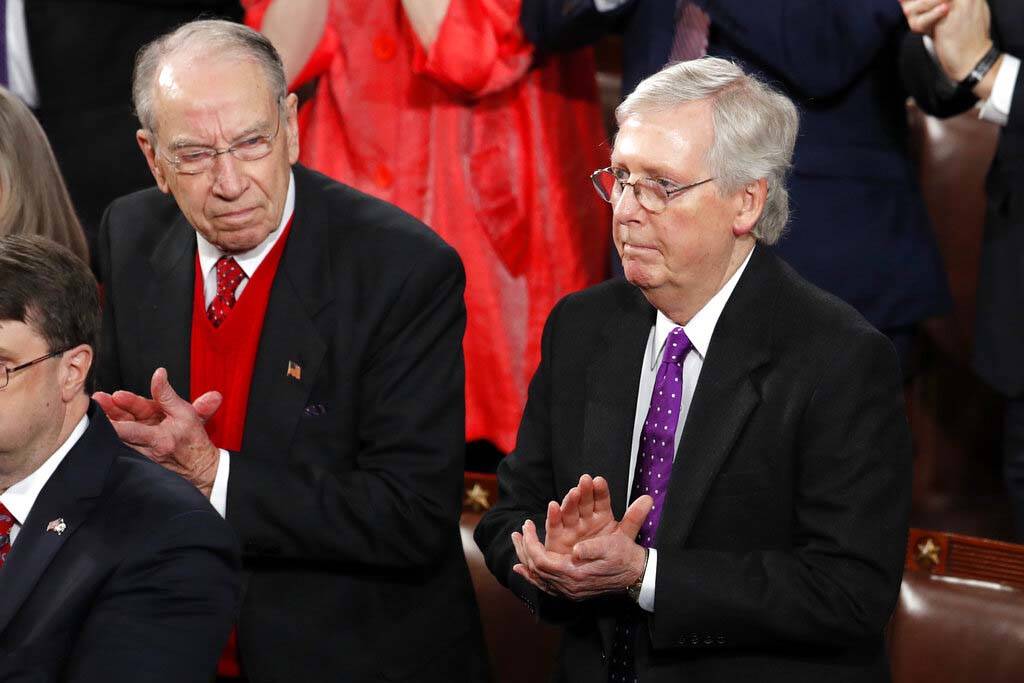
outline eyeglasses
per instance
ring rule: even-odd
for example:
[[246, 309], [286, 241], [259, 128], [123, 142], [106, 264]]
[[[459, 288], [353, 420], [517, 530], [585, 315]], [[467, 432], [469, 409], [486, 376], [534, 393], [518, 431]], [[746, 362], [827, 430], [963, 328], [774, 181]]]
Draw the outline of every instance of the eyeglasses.
[[11, 375], [17, 372], [43, 362], [49, 359], [61, 355], [70, 349], [66, 348], [58, 351], [55, 351], [35, 359], [14, 367], [0, 366], [0, 390], [5, 389], [9, 383]]
[[162, 154], [168, 163], [174, 166], [177, 173], [185, 175], [196, 175], [207, 171], [213, 167], [216, 157], [228, 153], [240, 161], [257, 161], [269, 155], [273, 149], [273, 144], [280, 130], [281, 110], [278, 106], [277, 125], [273, 134], [265, 135], [253, 135], [222, 149], [198, 146], [190, 146], [178, 149], [176, 155], [172, 156]]
[[631, 186], [637, 201], [643, 208], [652, 213], [661, 213], [672, 198], [687, 190], [715, 180], [714, 176], [695, 183], [681, 186], [669, 180], [649, 177], [642, 177], [631, 183], [627, 181], [630, 174], [623, 169], [610, 167], [594, 171], [590, 177], [599, 196], [607, 202], [615, 204], [621, 195], [624, 186]]

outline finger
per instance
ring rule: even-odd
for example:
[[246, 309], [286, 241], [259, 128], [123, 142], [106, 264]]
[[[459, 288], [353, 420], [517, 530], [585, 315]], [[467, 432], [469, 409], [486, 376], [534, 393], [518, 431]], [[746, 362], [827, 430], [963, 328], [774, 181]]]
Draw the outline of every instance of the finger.
[[607, 481], [604, 477], [599, 476], [594, 479], [593, 485], [594, 491], [594, 510], [595, 514], [611, 514], [612, 511], [611, 504], [610, 490]]
[[554, 591], [544, 582], [543, 582], [536, 576], [530, 572], [529, 568], [522, 564], [517, 564], [513, 566], [513, 571], [522, 577], [538, 589], [546, 593], [554, 595]]
[[627, 509], [619, 525], [618, 531], [631, 540], [636, 537], [648, 515], [653, 508], [654, 502], [651, 496], [644, 495], [637, 498]]
[[913, 31], [920, 34], [931, 34], [934, 30], [939, 21], [948, 15], [949, 9], [949, 4], [942, 4], [922, 14], [917, 15], [911, 20], [907, 21]]
[[564, 526], [571, 528], [577, 525], [579, 521], [579, 508], [580, 492], [578, 487], [574, 487], [566, 494], [561, 507], [561, 512]]
[[523, 527], [523, 545], [529, 569], [543, 579], [552, 579], [557, 577], [561, 564], [558, 559], [565, 556], [548, 552], [540, 542], [536, 532], [536, 528], [532, 520], [527, 520]]
[[110, 394], [98, 391], [93, 393], [92, 398], [100, 407], [104, 412], [108, 419], [112, 421], [119, 420], [127, 420], [134, 419], [132, 415], [115, 404]]
[[523, 545], [523, 541], [521, 533], [517, 532], [513, 532], [511, 535], [511, 539], [519, 562], [525, 564], [527, 561], [527, 557]]
[[140, 421], [152, 422], [162, 418], [162, 412], [155, 402], [132, 392], [122, 390], [118, 390], [111, 394], [111, 399], [115, 405], [124, 411], [130, 414], [131, 418]]
[[560, 506], [554, 501], [551, 501], [548, 505], [545, 523], [546, 535], [546, 540], [551, 539], [553, 535], [558, 533], [564, 529]]
[[572, 552], [572, 559], [574, 563], [578, 563], [591, 562], [602, 559], [606, 556], [609, 544], [609, 536], [600, 536], [592, 539], [581, 541], [574, 546]]
[[583, 474], [580, 479], [578, 488], [579, 488], [580, 497], [578, 506], [579, 512], [579, 517], [584, 520], [588, 520], [593, 515], [594, 509], [594, 493], [593, 480], [589, 474]]
[[149, 456], [158, 444], [159, 434], [158, 427], [151, 426], [135, 421], [113, 421], [112, 424], [119, 439], [127, 444]]
[[218, 391], [209, 391], [198, 397], [192, 404], [198, 416], [203, 423], [207, 422], [215, 413], [223, 403], [223, 397]]
[[170, 385], [166, 369], [161, 367], [154, 372], [151, 382], [151, 394], [153, 399], [165, 413], [183, 416], [183, 407], [188, 406], [186, 414], [194, 412], [191, 404], [181, 398]]

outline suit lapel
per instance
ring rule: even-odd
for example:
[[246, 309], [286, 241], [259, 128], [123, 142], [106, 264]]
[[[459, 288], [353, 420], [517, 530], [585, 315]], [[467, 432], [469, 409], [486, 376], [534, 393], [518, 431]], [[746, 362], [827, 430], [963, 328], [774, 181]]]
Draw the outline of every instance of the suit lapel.
[[[265, 455], [280, 456], [286, 454], [299, 420], [307, 403], [326, 351], [326, 346], [314, 321], [316, 315], [332, 301], [333, 291], [327, 233], [330, 222], [323, 197], [318, 194], [315, 179], [310, 172], [295, 165], [296, 201], [291, 228], [271, 290], [253, 373], [243, 440], [243, 450], [256, 450]], [[299, 379], [289, 374], [290, 363], [299, 366]]]
[[[142, 303], [138, 312], [143, 339], [139, 339], [142, 348], [149, 349], [144, 357], [154, 359], [167, 369], [171, 386], [183, 397], [189, 397], [190, 386], [189, 355], [195, 272], [195, 231], [180, 214], [150, 258], [154, 277], [142, 286], [147, 288], [146, 294], [139, 299]], [[156, 366], [140, 368], [143, 375], [140, 379], [144, 393], [148, 395], [151, 374]]]
[[760, 399], [752, 373], [769, 360], [772, 285], [771, 276], [774, 258], [758, 245], [723, 311], [715, 328], [681, 437], [674, 464], [656, 546], [680, 547], [685, 541], [711, 484]]
[[[112, 428], [94, 404], [89, 411], [90, 425], [79, 441], [69, 452], [41, 491], [21, 529], [4, 566], [0, 571], [0, 582], [3, 598], [0, 602], [0, 634], [4, 631], [60, 549], [86, 520], [99, 498], [111, 464], [111, 452], [109, 447], [103, 448], [104, 441], [116, 442]], [[63, 520], [65, 527], [62, 533], [47, 530], [48, 525], [54, 520]]]

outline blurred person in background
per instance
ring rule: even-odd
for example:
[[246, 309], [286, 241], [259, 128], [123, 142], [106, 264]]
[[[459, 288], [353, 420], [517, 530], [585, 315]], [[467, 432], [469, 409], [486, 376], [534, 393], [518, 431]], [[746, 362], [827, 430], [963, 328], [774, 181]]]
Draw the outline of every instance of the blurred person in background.
[[1024, 53], [1024, 5], [1017, 0], [950, 0], [907, 0], [901, 4], [912, 29], [918, 34], [905, 38], [901, 70], [916, 101], [925, 112], [940, 117], [954, 116], [979, 105], [981, 118], [1001, 127], [998, 145], [986, 182], [987, 206], [978, 285], [973, 360], [976, 371], [993, 388], [1007, 398], [1004, 433], [1004, 474], [1013, 511], [1016, 540], [1024, 542], [1024, 279], [1024, 208], [1021, 204], [1024, 169], [1024, 86], [1019, 62]]
[[0, 86], [0, 236], [20, 234], [44, 236], [66, 247], [85, 262], [90, 262], [86, 239], [45, 134], [26, 105], [9, 91]]
[[564, 295], [604, 279], [607, 269], [607, 208], [591, 203], [589, 173], [602, 164], [607, 154], [591, 52], [582, 51], [538, 59], [519, 27], [520, 0], [511, 0], [246, 0], [247, 23], [264, 31], [281, 52], [293, 88], [320, 76], [311, 100], [300, 113], [301, 162], [361, 190], [394, 203], [429, 225], [459, 252], [466, 269], [466, 440], [488, 440], [504, 453], [512, 448], [529, 381], [537, 364], [542, 325], [554, 303]]

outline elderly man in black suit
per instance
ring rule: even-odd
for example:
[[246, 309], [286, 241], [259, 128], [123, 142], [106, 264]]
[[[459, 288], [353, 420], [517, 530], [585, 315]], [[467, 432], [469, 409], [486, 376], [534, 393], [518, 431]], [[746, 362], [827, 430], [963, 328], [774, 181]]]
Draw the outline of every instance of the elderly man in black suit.
[[560, 681], [878, 681], [889, 675], [883, 631], [899, 591], [910, 503], [910, 443], [897, 360], [891, 344], [852, 308], [804, 281], [764, 246], [776, 240], [788, 217], [784, 179], [798, 129], [793, 103], [726, 60], [707, 58], [674, 65], [643, 81], [616, 111], [620, 126], [608, 167], [592, 176], [600, 196], [613, 204], [613, 232], [627, 281], [612, 281], [568, 297], [555, 308], [546, 326], [541, 364], [533, 380], [516, 450], [499, 466], [499, 502], [481, 521], [475, 535], [494, 574], [543, 616], [565, 621]]
[[104, 388], [128, 390], [96, 395], [124, 440], [192, 481], [222, 511], [242, 542], [244, 591], [236, 649], [221, 660], [221, 675], [259, 682], [361, 680], [474, 681], [484, 677], [485, 662], [479, 620], [459, 532], [464, 441], [463, 383], [464, 275], [457, 254], [425, 226], [400, 210], [296, 165], [299, 149], [295, 95], [288, 95], [280, 57], [263, 35], [231, 22], [204, 21], [187, 24], [145, 48], [137, 62], [133, 91], [141, 125], [137, 140], [159, 186], [113, 202], [100, 228], [100, 266], [108, 293], [99, 380]]
[[238, 549], [229, 527], [195, 488], [121, 444], [104, 414], [86, 394], [101, 321], [96, 285], [86, 265], [65, 249], [40, 237], [0, 237], [0, 606], [0, 681], [50, 683], [69, 681], [208, 683], [236, 612], [238, 597]]
[[909, 90], [923, 111], [943, 118], [959, 114], [980, 103], [980, 117], [1002, 127], [997, 150], [987, 181], [987, 209], [979, 275], [973, 367], [988, 384], [1007, 398], [1004, 437], [1005, 478], [1012, 505], [1017, 539], [1024, 542], [1024, 281], [1020, 275], [1024, 270], [1024, 209], [1019, 198], [1024, 197], [1024, 78], [1020, 61], [1024, 56], [1024, 4], [1014, 0], [903, 0], [902, 5], [911, 28], [919, 34], [906, 38], [902, 56], [903, 74]]

